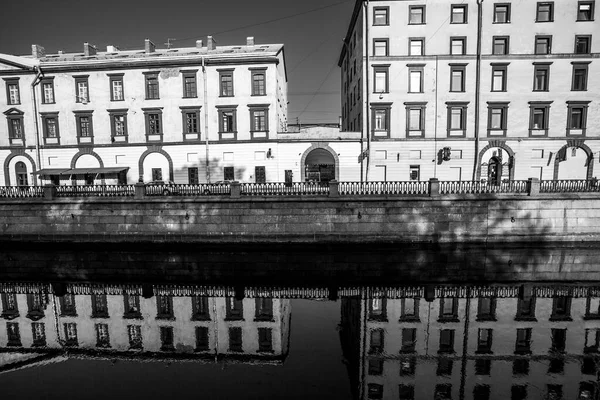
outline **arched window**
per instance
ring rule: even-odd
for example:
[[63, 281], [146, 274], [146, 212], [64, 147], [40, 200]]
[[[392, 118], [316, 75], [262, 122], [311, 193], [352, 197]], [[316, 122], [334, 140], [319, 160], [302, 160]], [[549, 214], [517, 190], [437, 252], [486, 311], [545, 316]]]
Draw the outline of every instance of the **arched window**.
[[27, 168], [24, 162], [17, 162], [15, 165], [15, 172], [17, 180], [17, 185], [20, 186], [28, 186], [28, 177]]

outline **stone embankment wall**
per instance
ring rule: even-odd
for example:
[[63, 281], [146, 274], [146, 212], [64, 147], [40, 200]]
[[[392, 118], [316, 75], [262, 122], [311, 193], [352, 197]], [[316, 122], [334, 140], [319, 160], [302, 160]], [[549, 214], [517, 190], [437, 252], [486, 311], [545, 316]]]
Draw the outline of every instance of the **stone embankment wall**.
[[237, 198], [196, 198], [170, 197], [137, 199], [133, 198], [95, 198], [22, 199], [0, 200], [0, 240], [30, 241], [92, 241], [215, 242], [219, 243], [258, 242], [374, 242], [537, 241], [600, 241], [600, 200], [596, 194], [541, 194], [536, 196], [455, 195], [435, 198], [429, 197], [395, 198], [391, 196], [371, 196], [346, 198], [308, 197], [267, 198], [258, 196]]

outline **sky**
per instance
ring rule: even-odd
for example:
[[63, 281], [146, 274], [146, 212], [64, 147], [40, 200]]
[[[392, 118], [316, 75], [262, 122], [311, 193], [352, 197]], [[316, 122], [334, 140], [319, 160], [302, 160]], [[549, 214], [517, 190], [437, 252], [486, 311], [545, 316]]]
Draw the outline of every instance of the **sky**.
[[247, 36], [254, 36], [257, 44], [284, 43], [288, 79], [289, 123], [314, 123], [338, 122], [341, 113], [340, 98], [340, 70], [337, 63], [354, 5], [354, 0], [221, 0], [217, 1], [195, 0], [144, 1], [122, 0], [30, 0], [13, 5], [0, 24], [0, 53], [22, 55], [31, 54], [31, 44], [39, 44], [45, 47], [47, 53], [66, 52], [83, 52], [83, 42], [89, 42], [104, 51], [107, 45], [115, 45], [122, 49], [143, 49], [145, 37], [151, 39], [158, 48], [165, 48], [169, 37], [173, 47], [193, 47], [197, 38], [206, 41], [206, 35], [212, 35], [220, 46], [245, 44]]

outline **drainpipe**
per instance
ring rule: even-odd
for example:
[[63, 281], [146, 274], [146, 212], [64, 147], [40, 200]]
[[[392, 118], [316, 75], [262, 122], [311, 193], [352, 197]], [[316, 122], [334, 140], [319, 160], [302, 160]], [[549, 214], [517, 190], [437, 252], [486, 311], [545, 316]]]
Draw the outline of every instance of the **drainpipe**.
[[434, 124], [434, 178], [437, 178], [437, 164], [438, 160], [437, 156], [438, 148], [437, 136], [438, 122], [438, 82], [439, 60], [438, 55], [435, 55], [435, 61], [436, 59], [435, 68], [435, 94], [434, 113], [435, 113]]
[[37, 105], [36, 92], [35, 87], [40, 83], [43, 76], [42, 70], [38, 67], [34, 67], [33, 71], [37, 70], [37, 74], [31, 84], [32, 99], [33, 103], [34, 115], [35, 128], [36, 148], [36, 158], [37, 166], [38, 170], [42, 168], [41, 163], [40, 144], [39, 131], [38, 112]]
[[368, 182], [369, 180], [369, 170], [371, 157], [370, 155], [371, 151], [370, 147], [371, 143], [370, 124], [370, 102], [369, 79], [370, 72], [369, 63], [369, 38], [368, 15], [368, 0], [364, 1], [365, 17], [364, 19], [365, 23], [365, 57], [366, 61], [365, 70], [366, 73], [364, 73], [366, 86], [366, 114], [365, 112], [366, 120], [367, 151], [367, 159], [365, 177], [365, 181]]
[[474, 159], [472, 179], [474, 182], [476, 179], [476, 172], [479, 159], [478, 155], [479, 149], [479, 130], [480, 96], [481, 52], [481, 43], [482, 21], [482, 6], [483, 0], [477, 0], [478, 10], [477, 40], [476, 72], [475, 102], [475, 118], [474, 141]]
[[204, 107], [205, 129], [205, 147], [206, 153], [205, 155], [206, 159], [205, 163], [206, 173], [206, 179], [207, 183], [211, 183], [210, 171], [209, 164], [209, 143], [208, 132], [209, 134], [208, 127], [209, 127], [208, 120], [208, 111], [207, 88], [207, 76], [205, 66], [205, 59], [206, 58], [202, 57], [202, 71], [203, 77]]

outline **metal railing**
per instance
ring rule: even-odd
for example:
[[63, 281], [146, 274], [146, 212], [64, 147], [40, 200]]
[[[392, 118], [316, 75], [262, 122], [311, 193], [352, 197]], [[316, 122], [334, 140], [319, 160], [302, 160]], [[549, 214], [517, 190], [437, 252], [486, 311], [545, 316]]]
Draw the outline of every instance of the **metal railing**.
[[439, 188], [440, 194], [528, 194], [528, 180], [507, 180], [497, 184], [490, 184], [489, 182], [473, 181], [439, 181]]
[[590, 180], [544, 180], [540, 181], [540, 193], [565, 193], [588, 192], [600, 192], [600, 184], [597, 179], [592, 179]]
[[103, 197], [119, 197], [134, 196], [135, 192], [135, 185], [75, 185], [73, 186], [67, 185], [56, 186], [56, 197], [90, 197], [94, 196]]
[[429, 181], [397, 181], [395, 182], [339, 182], [339, 194], [342, 195], [427, 195], [429, 192]]
[[43, 187], [39, 186], [0, 186], [0, 198], [23, 198], [44, 197], [44, 192]]
[[217, 183], [213, 184], [145, 184], [145, 196], [197, 196], [220, 195], [229, 195], [231, 191], [229, 183]]
[[257, 196], [266, 195], [277, 196], [300, 195], [305, 196], [324, 195], [328, 195], [330, 191], [329, 184], [327, 183], [300, 183], [302, 182], [288, 183], [279, 182], [277, 183], [244, 183], [240, 184], [241, 190], [241, 195], [250, 196]]

